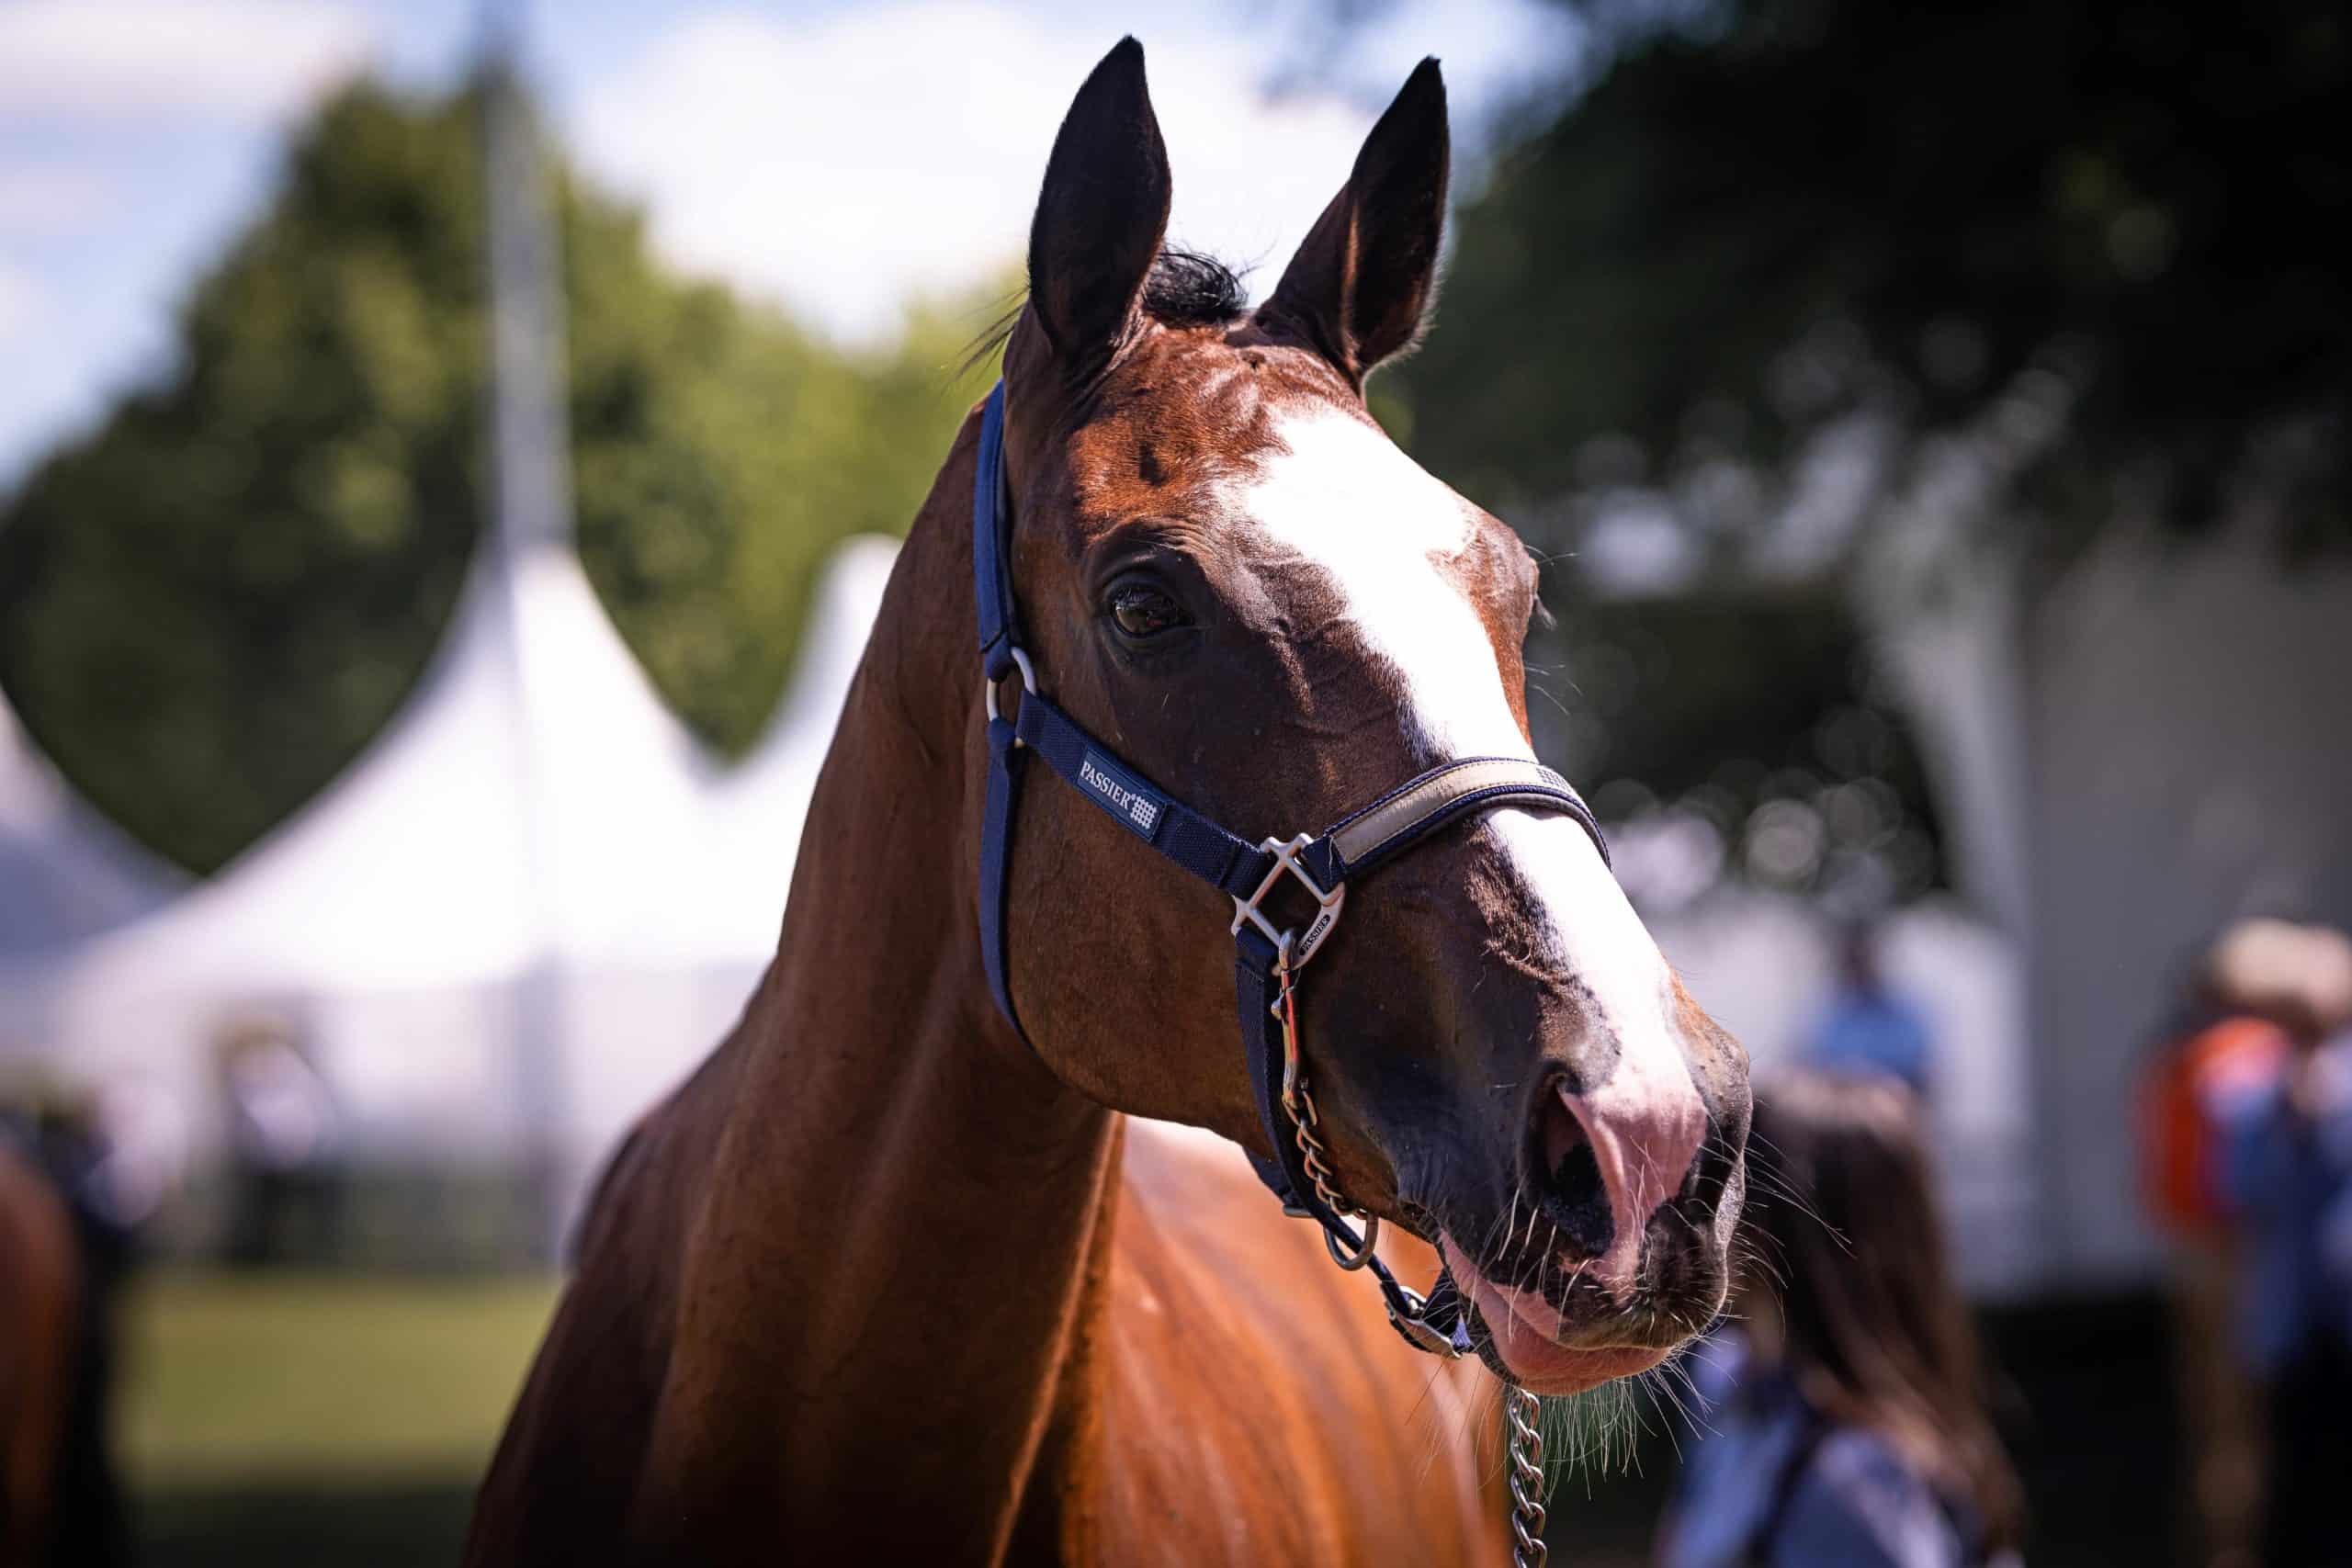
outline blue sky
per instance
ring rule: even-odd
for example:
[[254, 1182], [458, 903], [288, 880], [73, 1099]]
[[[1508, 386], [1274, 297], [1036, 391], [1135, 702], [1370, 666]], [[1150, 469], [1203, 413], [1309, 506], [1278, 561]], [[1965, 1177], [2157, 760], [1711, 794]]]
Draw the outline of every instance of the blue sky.
[[[660, 247], [681, 266], [734, 283], [849, 341], [887, 338], [910, 294], [951, 291], [1009, 264], [1016, 254], [1053, 130], [1077, 81], [1123, 30], [1143, 39], [1176, 174], [1176, 234], [1272, 272], [1337, 185], [1373, 116], [1421, 54], [1445, 58], [1461, 141], [1474, 164], [1482, 129], [1575, 47], [1569, 23], [1540, 0], [1396, 0], [1367, 24], [1333, 36], [1326, 9], [1304, 0], [1130, 8], [1057, 0], [872, 0], [854, 6], [536, 0], [527, 16], [529, 70], [562, 138], [597, 180], [646, 204]], [[324, 91], [363, 71], [424, 88], [447, 85], [464, 67], [479, 28], [472, 0], [0, 0], [0, 487], [168, 359], [175, 301], [268, 197], [285, 130]]]

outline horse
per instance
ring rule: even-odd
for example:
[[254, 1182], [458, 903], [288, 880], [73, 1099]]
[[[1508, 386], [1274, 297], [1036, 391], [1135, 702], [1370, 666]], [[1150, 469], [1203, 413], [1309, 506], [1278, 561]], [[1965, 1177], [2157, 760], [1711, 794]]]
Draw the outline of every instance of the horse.
[[30, 1568], [48, 1560], [56, 1477], [74, 1393], [82, 1283], [79, 1254], [70, 1214], [46, 1177], [0, 1142], [0, 1568]]
[[[1500, 1486], [1473, 1440], [1498, 1384], [1562, 1395], [1655, 1367], [1719, 1312], [1745, 1179], [1747, 1058], [1685, 993], [1609, 872], [1589, 822], [1532, 807], [1479, 810], [1362, 879], [1306, 985], [1282, 993], [1291, 1067], [1312, 1073], [1317, 1190], [1386, 1230], [1376, 1260], [1432, 1292], [1451, 1280], [1460, 1361], [1424, 1359], [1250, 1177], [1282, 1153], [1234, 1034], [1236, 971], [1227, 942], [1257, 905], [1181, 877], [1143, 844], [1176, 809], [1269, 832], [1316, 823], [1459, 759], [1485, 758], [1522, 784], [1532, 769], [1521, 648], [1537, 601], [1537, 564], [1511, 531], [1414, 465], [1370, 416], [1364, 378], [1416, 341], [1434, 288], [1451, 158], [1444, 86], [1434, 59], [1413, 72], [1265, 303], [1252, 310], [1229, 270], [1166, 243], [1171, 178], [1137, 43], [1124, 39], [1080, 86], [1054, 142], [1030, 230], [1027, 296], [1003, 338], [1001, 389], [967, 419], [906, 538], [813, 797], [775, 954], [729, 1037], [625, 1139], [588, 1204], [569, 1283], [477, 1497], [470, 1564], [837, 1562], [1229, 1563], [1500, 1561]], [[989, 799], [1000, 762], [1047, 697], [1102, 746], [1001, 809]], [[979, 667], [991, 481], [1006, 510], [1001, 582], [1027, 633], [1018, 664]]]

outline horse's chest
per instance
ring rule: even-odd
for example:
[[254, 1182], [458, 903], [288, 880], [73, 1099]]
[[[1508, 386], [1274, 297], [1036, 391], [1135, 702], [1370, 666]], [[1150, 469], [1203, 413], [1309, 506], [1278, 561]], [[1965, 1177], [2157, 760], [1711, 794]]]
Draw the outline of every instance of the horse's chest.
[[1430, 1397], [1437, 1365], [1380, 1340], [1376, 1302], [1328, 1294], [1319, 1273], [1302, 1290], [1285, 1268], [1236, 1275], [1234, 1259], [1183, 1255], [1159, 1240], [1124, 1248], [1108, 1305], [1080, 1373], [1091, 1392], [1066, 1449], [1058, 1556], [1074, 1562], [1283, 1564], [1389, 1559], [1408, 1552], [1422, 1563], [1482, 1562], [1486, 1523], [1466, 1450], [1464, 1427], [1431, 1420], [1449, 1402]]

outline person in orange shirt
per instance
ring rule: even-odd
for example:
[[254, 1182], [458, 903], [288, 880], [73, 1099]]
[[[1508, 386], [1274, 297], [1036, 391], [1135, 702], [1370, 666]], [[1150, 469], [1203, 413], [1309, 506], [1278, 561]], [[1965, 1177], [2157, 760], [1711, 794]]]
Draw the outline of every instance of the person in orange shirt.
[[2307, 931], [2275, 919], [2248, 919], [2230, 927], [2196, 965], [2180, 1010], [2161, 1034], [2143, 1080], [2140, 1108], [2143, 1196], [2151, 1217], [2168, 1242], [2176, 1388], [2187, 1452], [2189, 1561], [2208, 1568], [2239, 1568], [2257, 1562], [2267, 1462], [2260, 1391], [2233, 1348], [2243, 1306], [2247, 1245], [2228, 1189], [2229, 1131], [2240, 1110], [2275, 1093], [2290, 1059], [2291, 1039], [2281, 1021], [2298, 1015]]

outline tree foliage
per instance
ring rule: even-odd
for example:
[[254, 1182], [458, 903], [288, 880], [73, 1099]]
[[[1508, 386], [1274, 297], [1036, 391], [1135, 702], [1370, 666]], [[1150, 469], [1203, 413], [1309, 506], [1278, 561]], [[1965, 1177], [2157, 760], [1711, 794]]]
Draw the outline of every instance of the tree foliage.
[[[1840, 853], [1876, 854], [1897, 897], [1933, 873], [1934, 811], [1891, 693], [1870, 676], [1841, 571], [1872, 561], [1871, 598], [1932, 592], [1952, 548], [1991, 543], [2054, 562], [2113, 521], [2154, 514], [2184, 528], [2213, 527], [2258, 497], [2291, 547], [2352, 543], [2342, 446], [2352, 384], [2352, 272], [2341, 236], [2352, 171], [2343, 120], [2352, 36], [2342, 9], [2282, 0], [2182, 7], [2127, 0], [2012, 0], [1946, 8], [1820, 0], [1568, 0], [1591, 47], [1520, 114], [1518, 137], [1461, 210], [1434, 333], [1383, 392], [1427, 464], [1510, 520], [1561, 568], [1546, 575], [1560, 628], [1536, 637], [1530, 666], [1561, 700], [1532, 708], [1540, 743], [1629, 819], [1704, 819], [1736, 863], [1782, 861], [1803, 873], [1766, 879], [1832, 895]], [[1602, 568], [1634, 538], [1679, 562], [1628, 603]], [[1824, 852], [1790, 861], [1764, 839], [1810, 836]]]
[[[1943, 835], [1920, 757], [1888, 682], [1874, 671], [1852, 615], [1829, 589], [1775, 594], [1700, 592], [1670, 599], [1619, 600], [1574, 595], [1554, 588], [1562, 610], [1556, 626], [1538, 634], [1529, 649], [1530, 716], [1540, 753], [1589, 787], [1594, 807], [1618, 830], [1628, 889], [1651, 907], [1670, 906], [1724, 877], [1816, 898], [1839, 918], [1868, 917], [1945, 881]], [[1660, 878], [1640, 846], [1661, 836], [1678, 845], [1680, 872]]]
[[854, 531], [902, 532], [926, 493], [964, 407], [953, 385], [969, 325], [964, 314], [918, 308], [902, 342], [888, 355], [847, 355], [715, 286], [670, 282], [650, 257], [635, 214], [575, 198], [567, 220], [576, 515], [583, 563], [623, 633], [667, 698], [704, 734], [728, 752], [741, 752], [759, 736], [782, 693], [824, 556]]
[[[1828, 423], [1867, 410], [1914, 438], [1981, 428], [2023, 384], [2064, 380], [2064, 431], [2009, 473], [1994, 505], [2064, 536], [2104, 523], [2126, 499], [2197, 527], [2218, 520], [2230, 488], [2252, 480], [2279, 502], [2300, 543], [2350, 539], [2341, 446], [2352, 367], [2352, 283], [2342, 220], [2352, 188], [2343, 105], [2352, 98], [2352, 28], [2341, 8], [2280, 0], [2179, 6], [2129, 0], [2007, 0], [1969, 7], [1889, 6], [1864, 0], [1728, 0], [1720, 6], [1584, 4], [1597, 37], [1621, 51], [1595, 85], [1532, 109], [1532, 132], [1461, 215], [1441, 329], [1405, 376], [1420, 446], [1494, 503], [1527, 510], [1623, 482], [1660, 483], [1729, 456], [1772, 468]], [[1678, 497], [1686, 520], [1758, 522], [1770, 510], [1736, 488]]]
[[[43, 748], [99, 807], [153, 848], [200, 872], [217, 867], [324, 784], [365, 747], [416, 682], [447, 623], [485, 513], [485, 231], [474, 97], [423, 103], [362, 85], [332, 100], [291, 147], [277, 200], [187, 299], [174, 368], [32, 472], [0, 513], [0, 682]], [[661, 690], [700, 733], [726, 751], [753, 740], [785, 685], [818, 561], [849, 532], [904, 528], [958, 414], [947, 375], [954, 333], [928, 317], [896, 355], [853, 356], [714, 287], [673, 278], [652, 259], [638, 216], [564, 176], [557, 182], [566, 262], [579, 539], [588, 573]]]

